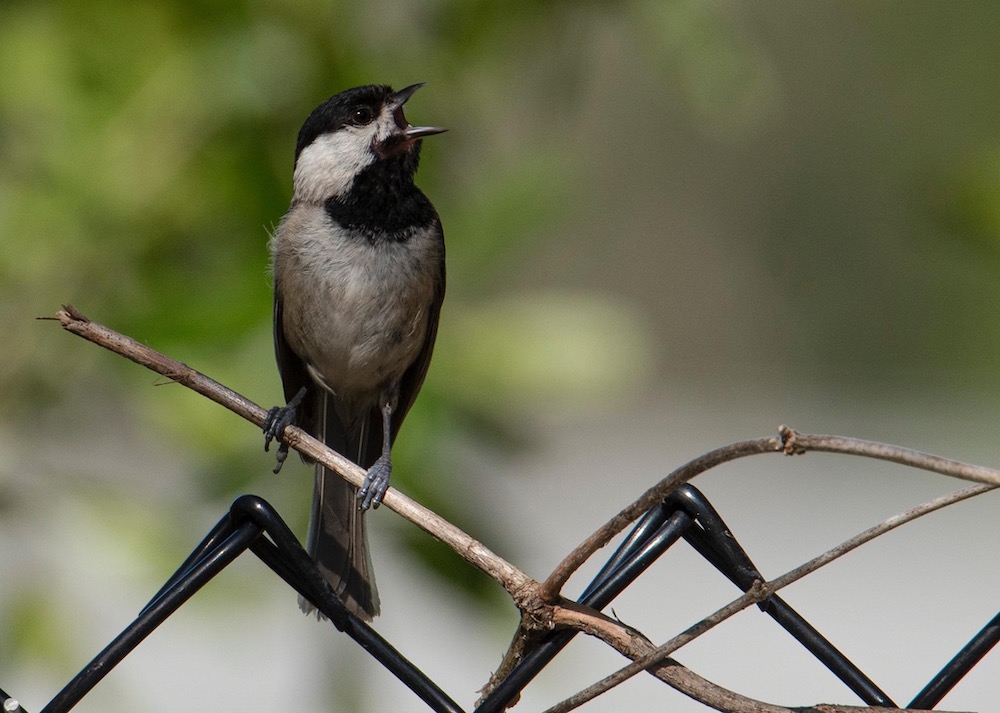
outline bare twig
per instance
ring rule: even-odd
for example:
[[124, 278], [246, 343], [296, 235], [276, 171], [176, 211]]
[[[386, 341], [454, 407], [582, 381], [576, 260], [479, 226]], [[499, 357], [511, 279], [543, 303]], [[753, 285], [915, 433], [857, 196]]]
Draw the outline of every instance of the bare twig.
[[802, 434], [782, 424], [779, 429], [783, 444], [783, 452], [789, 455], [797, 455], [811, 451], [835, 453], [860, 456], [883, 460], [973, 482], [996, 485], [1000, 485], [1000, 471], [993, 469], [949, 459], [903, 447], [842, 436]]
[[[736, 443], [713, 450], [678, 468], [639, 497], [581, 543], [561, 561], [541, 586], [540, 603], [552, 605], [559, 601], [559, 594], [566, 581], [586, 560], [650, 508], [661, 501], [682, 484], [717, 465], [748, 456], [764, 453], [780, 453], [783, 443], [777, 436]], [[540, 606], [541, 616], [523, 616], [520, 624], [498, 667], [482, 690], [483, 697], [502, 681], [534, 645], [537, 631], [552, 628], [552, 615]]]
[[[548, 713], [571, 710], [639, 672], [646, 670], [685, 694], [717, 710], [738, 713], [787, 713], [791, 711], [833, 713], [858, 713], [877, 709], [823, 705], [812, 708], [789, 709], [751, 699], [713, 684], [668, 658], [669, 654], [742, 609], [760, 601], [871, 539], [915, 518], [1000, 485], [1000, 471], [959, 462], [903, 448], [849, 438], [800, 434], [782, 425], [779, 438], [765, 438], [733, 444], [712, 451], [675, 470], [586, 539], [563, 560], [542, 585], [439, 516], [391, 488], [383, 504], [454, 549], [463, 558], [495, 579], [512, 597], [522, 612], [522, 623], [499, 673], [528, 645], [530, 632], [561, 626], [578, 629], [604, 641], [634, 661], [630, 665], [550, 709]], [[802, 454], [811, 450], [872, 457], [981, 483], [914, 508], [854, 537], [805, 564], [768, 583], [758, 583], [748, 592], [658, 648], [640, 633], [591, 609], [560, 600], [560, 593], [568, 578], [594, 553], [648, 509], [665, 498], [681, 484], [718, 465], [738, 458], [766, 453]], [[55, 317], [65, 329], [121, 355], [207, 397], [260, 427], [267, 413], [260, 406], [193, 369], [102, 325], [93, 322], [68, 305]], [[289, 426], [284, 437], [291, 447], [329, 467], [354, 485], [361, 485], [365, 471], [300, 429]]]
[[[567, 713], [635, 675], [660, 663], [670, 654], [745, 608], [762, 601], [772, 594], [826, 565], [862, 545], [891, 530], [944, 507], [992, 490], [998, 486], [978, 484], [934, 499], [888, 519], [851, 538], [770, 582], [755, 585], [750, 591], [657, 648], [640, 655], [629, 665], [548, 709], [545, 713]], [[613, 641], [603, 636], [601, 627], [589, 627], [585, 630], [621, 650]], [[745, 710], [731, 707], [719, 710], [734, 711]], [[696, 692], [684, 690], [689, 696]], [[559, 622], [561, 618], [558, 614], [554, 621]], [[631, 657], [631, 653], [621, 651]]]
[[[882, 713], [886, 708], [847, 706], [824, 704], [813, 706], [789, 708], [751, 698], [722, 687], [700, 676], [673, 659], [666, 657], [644, 670], [686, 696], [716, 710], [726, 713]], [[590, 610], [568, 606], [559, 608], [555, 617], [555, 623], [577, 629], [596, 636], [626, 656], [637, 658], [655, 653], [657, 649], [651, 642], [639, 633], [624, 626], [606, 626], [601, 623], [603, 616]], [[557, 710], [564, 702], [549, 710]], [[904, 709], [891, 709], [898, 712]]]
[[[255, 403], [192, 368], [105, 326], [95, 323], [71, 306], [66, 306], [55, 316], [65, 329], [189, 388], [209, 398], [261, 428], [267, 412]], [[454, 525], [391, 487], [382, 504], [445, 543], [468, 562], [485, 572], [509, 592], [516, 602], [530, 604], [536, 599], [531, 595], [537, 584], [521, 571]], [[285, 439], [291, 447], [322, 463], [352, 484], [361, 486], [366, 471], [300, 429], [290, 426], [285, 432]]]
[[542, 584], [541, 595], [544, 601], [555, 601], [569, 577], [595, 552], [606, 544], [639, 516], [655, 504], [661, 501], [683, 483], [718, 465], [752, 455], [781, 452], [787, 455], [799, 455], [811, 451], [838, 453], [876, 458], [975, 482], [1000, 485], [1000, 471], [949, 459], [897, 446], [846, 437], [802, 434], [782, 424], [779, 428], [779, 438], [764, 438], [732, 444], [711, 451], [681, 466], [648, 490], [580, 544], [562, 560]]
[[[561, 590], [570, 577], [586, 560], [655, 504], [660, 502], [682, 484], [721, 464], [749, 456], [771, 453], [798, 455], [814, 450], [877, 458], [954, 477], [983, 483], [1000, 484], [1000, 471], [994, 470], [939, 457], [900, 447], [851, 438], [800, 434], [786, 426], [780, 426], [778, 438], [765, 438], [731, 444], [711, 451], [679, 467], [626, 507], [581, 543], [561, 561], [540, 587], [542, 602], [553, 603], [558, 601]], [[484, 690], [489, 691], [496, 681], [502, 680], [531, 647], [535, 629], [552, 627], [552, 618], [524, 617], [499, 666]]]
[[736, 443], [711, 451], [677, 469], [648, 490], [580, 544], [562, 560], [542, 584], [541, 595], [544, 601], [555, 601], [569, 577], [595, 552], [601, 548], [642, 514], [661, 501], [682, 484], [702, 473], [721, 464], [744, 457], [764, 453], [781, 451], [782, 443], [778, 438], [771, 437]]

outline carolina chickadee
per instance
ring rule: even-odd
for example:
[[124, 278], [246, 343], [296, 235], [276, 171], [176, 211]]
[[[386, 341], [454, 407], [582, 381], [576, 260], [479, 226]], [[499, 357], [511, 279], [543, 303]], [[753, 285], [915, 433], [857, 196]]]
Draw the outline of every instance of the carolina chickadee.
[[[442, 227], [433, 205], [414, 184], [422, 138], [446, 129], [410, 126], [402, 107], [422, 83], [395, 92], [388, 86], [359, 86], [331, 97], [312, 112], [299, 131], [295, 154], [294, 193], [290, 208], [270, 241], [274, 281], [274, 340], [287, 406], [271, 408], [265, 426], [265, 449], [294, 423], [369, 470], [360, 491], [318, 465], [307, 549], [349, 610], [368, 621], [380, 612], [366, 536], [363, 512], [379, 505], [389, 485], [391, 445], [424, 380], [434, 344], [445, 287], [445, 252]], [[279, 471], [289, 449], [283, 442], [278, 450], [275, 472]], [[307, 613], [313, 607], [300, 602]]]

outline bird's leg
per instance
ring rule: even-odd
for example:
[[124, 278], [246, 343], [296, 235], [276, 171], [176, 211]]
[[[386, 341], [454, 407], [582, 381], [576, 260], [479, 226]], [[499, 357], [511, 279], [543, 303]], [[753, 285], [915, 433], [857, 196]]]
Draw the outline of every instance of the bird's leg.
[[298, 416], [297, 411], [305, 397], [308, 389], [303, 386], [291, 400], [284, 406], [274, 406], [267, 413], [263, 426], [265, 440], [264, 449], [268, 451], [272, 440], [280, 441], [276, 456], [276, 464], [273, 472], [278, 474], [287, 457], [289, 449], [287, 442], [283, 441], [284, 429], [290, 425], [294, 425]]
[[357, 493], [360, 510], [364, 511], [370, 508], [377, 509], [380, 504], [389, 486], [392, 465], [390, 456], [391, 444], [391, 418], [393, 409], [389, 400], [384, 400], [381, 409], [383, 424], [383, 435], [382, 452], [380, 456], [367, 472], [364, 483]]

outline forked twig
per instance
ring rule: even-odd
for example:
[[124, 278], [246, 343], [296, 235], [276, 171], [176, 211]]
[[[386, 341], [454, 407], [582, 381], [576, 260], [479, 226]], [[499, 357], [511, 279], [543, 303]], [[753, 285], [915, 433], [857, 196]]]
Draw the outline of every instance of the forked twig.
[[[737, 613], [764, 600], [779, 590], [793, 583], [862, 545], [902, 525], [942, 508], [992, 490], [998, 486], [979, 484], [945, 495], [893, 516], [782, 575], [765, 583], [758, 583], [748, 592], [663, 644], [644, 653], [627, 666], [546, 710], [545, 713], [567, 713], [643, 671], [661, 663], [672, 653]], [[744, 710], [759, 713], [759, 708], [732, 708], [733, 713]], [[627, 656], [633, 654], [614, 646]], [[609, 644], [616, 645], [601, 636]]]
[[[920, 516], [1000, 486], [1000, 471], [955, 461], [891, 445], [843, 437], [800, 434], [782, 425], [776, 437], [740, 442], [714, 450], [675, 470], [577, 546], [541, 584], [441, 517], [391, 488], [383, 504], [452, 548], [469, 563], [488, 574], [506, 590], [523, 613], [522, 624], [498, 673], [508, 669], [528, 645], [530, 632], [568, 626], [599, 638], [634, 661], [619, 671], [549, 709], [548, 713], [568, 712], [641, 671], [647, 671], [694, 699], [719, 710], [741, 713], [787, 713], [794, 710], [754, 700], [713, 684], [667, 657], [671, 653], [739, 611], [754, 604], [870, 540]], [[750, 591], [657, 648], [642, 634], [585, 607], [561, 601], [560, 593], [567, 580], [589, 557], [640, 516], [682, 484], [720, 464], [748, 456], [768, 453], [801, 454], [812, 450], [876, 458], [980, 483], [921, 505], [877, 525], [768, 583], [756, 583]], [[205, 396], [261, 427], [267, 412], [260, 406], [195, 370], [117, 332], [92, 321], [69, 305], [55, 316], [66, 330], [123, 356]], [[364, 470], [301, 430], [290, 426], [284, 434], [289, 446], [320, 462], [356, 486], [363, 482]], [[831, 713], [873, 711], [878, 709], [827, 705], [806, 709]]]

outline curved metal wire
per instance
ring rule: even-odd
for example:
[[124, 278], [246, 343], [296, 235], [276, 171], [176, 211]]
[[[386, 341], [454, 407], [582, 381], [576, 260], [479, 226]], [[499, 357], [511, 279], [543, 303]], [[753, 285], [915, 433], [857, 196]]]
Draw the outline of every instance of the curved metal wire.
[[[230, 509], [146, 605], [134, 621], [64, 687], [40, 713], [66, 713], [166, 619], [248, 548], [268, 567], [314, 605], [339, 630], [347, 634], [409, 688], [435, 713], [463, 713], [462, 708], [366, 623], [348, 612], [277, 512], [261, 498], [249, 494], [236, 499]], [[637, 523], [582, 594], [579, 603], [601, 611], [681, 538], [744, 592], [763, 577], [709, 501], [692, 485], [684, 485], [665, 501], [652, 508]], [[828, 640], [776, 594], [757, 606], [782, 626], [869, 706], [896, 707], [892, 700]], [[1000, 640], [1000, 614], [996, 615], [925, 687], [908, 706], [912, 709], [931, 710]], [[498, 713], [510, 705], [527, 685], [576, 635], [574, 629], [555, 632], [533, 649], [482, 702], [474, 713]], [[2, 713], [26, 713], [15, 700], [0, 689]]]

